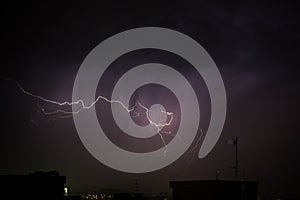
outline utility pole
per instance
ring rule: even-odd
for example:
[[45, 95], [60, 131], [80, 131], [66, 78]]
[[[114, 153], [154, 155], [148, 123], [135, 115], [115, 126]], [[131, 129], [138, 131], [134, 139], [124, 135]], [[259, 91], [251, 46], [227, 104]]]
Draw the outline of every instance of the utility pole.
[[236, 156], [235, 171], [235, 177], [237, 182], [238, 178], [238, 138], [236, 137], [234, 144], [235, 144], [236, 150]]
[[138, 179], [135, 179], [135, 193], [138, 193]]
[[233, 167], [231, 167], [235, 169], [235, 179], [237, 182], [238, 178], [238, 138], [236, 137], [237, 138], [226, 141], [226, 143], [231, 145], [235, 145], [235, 166]]

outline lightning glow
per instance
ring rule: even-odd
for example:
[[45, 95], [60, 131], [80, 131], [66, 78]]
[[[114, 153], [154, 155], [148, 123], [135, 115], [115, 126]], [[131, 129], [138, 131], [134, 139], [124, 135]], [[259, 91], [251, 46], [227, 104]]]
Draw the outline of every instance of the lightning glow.
[[173, 120], [173, 114], [172, 112], [168, 112], [164, 111], [161, 107], [160, 112], [167, 115], [168, 116], [170, 116], [170, 120], [167, 122], [161, 123], [157, 123], [150, 119], [149, 109], [143, 105], [139, 103], [138, 103], [146, 112], [146, 116], [149, 123], [157, 128], [159, 136], [160, 136], [162, 142], [163, 142], [165, 149], [164, 154], [165, 156], [168, 150], [167, 145], [164, 138], [163, 139], [162, 133], [170, 133], [171, 135], [171, 132], [169, 132], [161, 131], [161, 130], [163, 127], [171, 125], [171, 124]]
[[43, 114], [48, 116], [51, 115], [58, 114], [62, 113], [67, 115], [61, 116], [59, 116], [54, 119], [50, 119], [49, 121], [54, 120], [58, 118], [69, 118], [76, 114], [80, 113], [81, 111], [91, 109], [95, 104], [101, 100], [102, 100], [108, 103], [114, 103], [118, 104], [129, 113], [133, 113], [135, 114], [131, 116], [133, 117], [137, 117], [141, 115], [139, 113], [134, 110], [138, 106], [142, 107], [145, 111], [147, 120], [149, 124], [157, 128], [158, 133], [161, 138], [162, 142], [166, 149], [164, 153], [168, 152], [167, 151], [167, 145], [164, 138], [163, 139], [162, 133], [172, 134], [171, 133], [171, 132], [162, 131], [162, 130], [165, 126], [169, 126], [172, 124], [173, 118], [173, 112], [169, 112], [165, 111], [162, 109], [160, 109], [160, 112], [171, 117], [168, 121], [163, 123], [154, 121], [150, 118], [149, 109], [143, 105], [139, 102], [130, 108], [126, 106], [125, 105], [122, 101], [109, 99], [103, 96], [98, 96], [91, 104], [87, 105], [86, 105], [82, 99], [72, 102], [67, 101], [61, 102], [49, 99], [32, 93], [24, 89], [18, 81], [11, 79], [3, 77], [1, 77], [1, 79], [9, 81], [14, 82], [20, 90], [23, 93], [29, 96], [37, 99], [47, 103], [53, 104], [59, 106], [69, 106], [78, 105], [81, 107], [76, 111], [71, 111], [60, 109], [55, 110], [51, 111], [47, 111], [42, 107], [40, 107]]

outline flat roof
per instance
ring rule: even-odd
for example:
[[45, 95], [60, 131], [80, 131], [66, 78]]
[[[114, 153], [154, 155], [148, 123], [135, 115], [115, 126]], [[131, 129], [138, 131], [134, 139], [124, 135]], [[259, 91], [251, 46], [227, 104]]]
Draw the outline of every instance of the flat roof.
[[258, 185], [258, 182], [256, 181], [249, 181], [237, 180], [239, 181], [231, 180], [184, 180], [182, 181], [170, 181], [170, 188], [210, 188], [219, 185], [243, 185], [241, 184], [250, 185]]

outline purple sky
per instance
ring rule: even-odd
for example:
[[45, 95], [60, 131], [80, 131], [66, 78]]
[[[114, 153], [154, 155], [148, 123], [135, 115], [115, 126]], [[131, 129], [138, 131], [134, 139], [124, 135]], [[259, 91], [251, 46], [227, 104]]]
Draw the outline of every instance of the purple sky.
[[[98, 44], [110, 36], [128, 29], [147, 26], [155, 26], [173, 29], [188, 35], [197, 41], [206, 49], [217, 65], [223, 78], [228, 98], [228, 112], [223, 132], [216, 146], [208, 156], [201, 160], [197, 159], [198, 147], [184, 154], [179, 160], [162, 170], [145, 174], [129, 174], [116, 171], [105, 166], [91, 156], [81, 142], [76, 132], [72, 118], [53, 121], [46, 123], [47, 118], [40, 113], [39, 105], [51, 109], [51, 105], [46, 104], [23, 94], [12, 82], [1, 80], [1, 116], [0, 153], [1, 157], [0, 174], [21, 174], [39, 170], [58, 170], [60, 174], [66, 175], [71, 192], [82, 192], [93, 189], [110, 188], [117, 188], [130, 191], [134, 191], [134, 179], [138, 178], [141, 191], [149, 193], [171, 192], [168, 185], [168, 180], [207, 179], [215, 179], [215, 170], [221, 170], [221, 179], [234, 179], [234, 171], [229, 167], [234, 165], [234, 148], [225, 144], [225, 140], [238, 136], [240, 152], [239, 154], [240, 178], [244, 174], [246, 179], [259, 181], [261, 193], [266, 197], [277, 196], [299, 196], [300, 163], [299, 148], [299, 77], [299, 48], [300, 36], [298, 7], [290, 3], [238, 3], [222, 4], [194, 1], [167, 1], [163, 3], [159, 2], [137, 3], [102, 3], [92, 4], [60, 3], [10, 4], [1, 6], [2, 42], [1, 76], [8, 77], [19, 81], [24, 88], [38, 95], [59, 101], [71, 101], [73, 83], [78, 69], [85, 56]], [[183, 64], [178, 69], [185, 73], [197, 87], [203, 126], [208, 123], [210, 113], [208, 96], [203, 83], [198, 77], [194, 77], [191, 68]], [[171, 55], [159, 55], [159, 53], [137, 52], [121, 61], [116, 65], [144, 62], [148, 59], [161, 60], [175, 67], [183, 61], [173, 59]], [[118, 72], [112, 71], [112, 76]]]

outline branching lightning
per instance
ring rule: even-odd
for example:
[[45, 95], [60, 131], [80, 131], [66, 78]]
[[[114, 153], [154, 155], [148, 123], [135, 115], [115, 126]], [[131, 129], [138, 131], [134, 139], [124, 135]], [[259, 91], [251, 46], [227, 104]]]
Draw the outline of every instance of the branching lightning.
[[160, 109], [160, 112], [167, 115], [168, 116], [170, 116], [170, 120], [167, 122], [161, 123], [157, 123], [150, 119], [149, 109], [143, 105], [139, 103], [138, 103], [146, 112], [146, 116], [149, 123], [157, 128], [158, 132], [159, 135], [164, 145], [165, 149], [164, 154], [166, 154], [168, 150], [167, 147], [167, 145], [164, 138], [163, 139], [162, 133], [170, 134], [172, 132], [161, 131], [161, 130], [163, 127], [171, 125], [171, 124], [173, 120], [173, 113], [171, 112], [167, 112], [162, 109]]
[[162, 133], [171, 134], [171, 132], [163, 131], [162, 130], [164, 127], [169, 126], [172, 124], [173, 118], [173, 112], [168, 112], [161, 109], [160, 108], [160, 112], [168, 116], [169, 116], [169, 120], [167, 120], [167, 122], [160, 123], [162, 122], [157, 122], [153, 121], [150, 117], [149, 110], [150, 109], [146, 107], [139, 102], [130, 108], [126, 106], [125, 105], [122, 101], [109, 99], [103, 96], [98, 96], [91, 104], [87, 105], [85, 103], [82, 99], [72, 102], [67, 101], [61, 102], [49, 99], [32, 93], [24, 89], [18, 81], [11, 79], [3, 77], [0, 78], [7, 81], [9, 81], [14, 82], [20, 90], [23, 93], [29, 96], [37, 99], [47, 103], [53, 104], [59, 106], [68, 106], [79, 105], [79, 109], [75, 111], [70, 111], [61, 109], [57, 109], [52, 111], [46, 111], [43, 107], [39, 106], [43, 114], [49, 116], [49, 115], [60, 114], [64, 114], [66, 115], [55, 117], [57, 118], [51, 119], [48, 121], [54, 120], [58, 118], [69, 118], [76, 114], [77, 114], [85, 110], [91, 109], [95, 104], [101, 100], [102, 100], [108, 103], [114, 103], [118, 104], [129, 113], [133, 113], [135, 114], [131, 116], [133, 117], [137, 117], [141, 114], [134, 109], [138, 106], [142, 107], [145, 111], [147, 120], [150, 125], [155, 127], [157, 129], [158, 133], [161, 138], [162, 142], [166, 149], [164, 153], [168, 152], [167, 151], [167, 145], [164, 138], [163, 139]]

